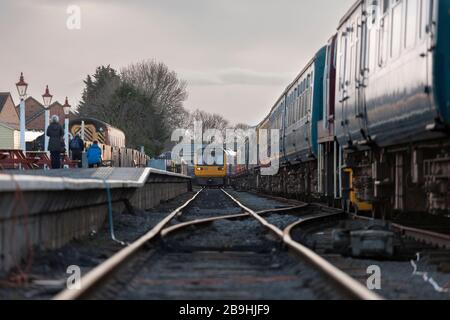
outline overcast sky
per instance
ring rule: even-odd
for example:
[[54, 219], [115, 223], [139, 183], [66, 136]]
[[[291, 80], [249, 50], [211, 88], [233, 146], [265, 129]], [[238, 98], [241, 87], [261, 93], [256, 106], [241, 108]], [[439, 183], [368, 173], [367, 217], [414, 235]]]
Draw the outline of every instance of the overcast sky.
[[[234, 123], [241, 122], [255, 124], [261, 120], [283, 90], [320, 47], [324, 45], [336, 28], [340, 18], [355, 0], [121, 0], [0, 0], [0, 6], [0, 91], [11, 91], [17, 104], [18, 100], [14, 84], [22, 70], [30, 85], [28, 94], [40, 98], [47, 83], [58, 101], [63, 101], [66, 94], [74, 106], [79, 101], [83, 87], [83, 80], [87, 74], [92, 74], [97, 66], [109, 64], [118, 69], [131, 63], [147, 59], [154, 59], [164, 62], [188, 83], [189, 97], [184, 106], [191, 110], [198, 108], [206, 111], [219, 113]], [[69, 16], [66, 12], [69, 5], [78, 5], [81, 9], [81, 30], [70, 30], [65, 26]]]

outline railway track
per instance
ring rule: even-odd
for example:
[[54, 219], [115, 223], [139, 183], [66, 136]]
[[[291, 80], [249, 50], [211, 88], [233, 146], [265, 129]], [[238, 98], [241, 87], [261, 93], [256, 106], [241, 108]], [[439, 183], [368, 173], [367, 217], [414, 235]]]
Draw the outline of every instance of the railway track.
[[[289, 247], [302, 257], [313, 265], [331, 280], [350, 295], [357, 299], [368, 300], [379, 300], [381, 297], [370, 291], [348, 275], [321, 257], [305, 246], [293, 240], [291, 234], [293, 229], [306, 222], [314, 220], [320, 220], [327, 217], [335, 217], [341, 215], [341, 212], [336, 211], [329, 213], [323, 213], [319, 212], [301, 219], [289, 225], [285, 228], [281, 229], [260, 215], [244, 205], [224, 190], [221, 190], [226, 194], [238, 205], [260, 222], [264, 226], [269, 229], [275, 234]], [[308, 207], [306, 204], [304, 208]]]
[[[268, 201], [263, 207], [253, 210], [247, 207], [225, 190], [201, 190], [181, 206], [173, 211], [149, 232], [86, 274], [81, 280], [81, 290], [65, 290], [53, 298], [57, 300], [96, 299], [280, 299], [382, 299], [380, 297], [309, 249], [292, 239], [291, 231], [304, 221], [340, 215], [339, 211], [332, 211], [302, 203], [289, 203], [283, 204]], [[284, 250], [286, 245], [291, 251]]]
[[[353, 217], [346, 214], [336, 215], [336, 210], [319, 203], [312, 203], [303, 209], [305, 216], [299, 220], [286, 227], [289, 215], [283, 214], [277, 219], [268, 215], [268, 220], [273, 220], [282, 230], [286, 230], [295, 241], [309, 248], [336, 267], [366, 286], [368, 274], [375, 267], [382, 271], [382, 285], [378, 293], [386, 299], [440, 299], [449, 300], [450, 284], [448, 273], [450, 273], [450, 255], [447, 248], [448, 235], [437, 232], [429, 231], [433, 226], [427, 224], [427, 230], [394, 223], [389, 224], [396, 233], [394, 244], [396, 248], [394, 256], [387, 260], [383, 257], [373, 258], [354, 258], [334, 249], [332, 235], [333, 231], [342, 227], [358, 230], [363, 230], [367, 228], [386, 226], [386, 223], [377, 220], [365, 219], [365, 223], [352, 226]], [[257, 196], [292, 204], [299, 205], [299, 201], [277, 197], [262, 195]], [[235, 192], [238, 197], [251, 204], [250, 206], [256, 205], [249, 199], [245, 199], [245, 193]], [[437, 230], [446, 230], [446, 224], [440, 224]]]
[[[441, 229], [444, 227], [441, 225], [434, 225], [430, 226], [426, 229], [418, 226], [411, 226], [407, 224], [399, 222], [400, 223], [391, 223], [392, 228], [398, 232], [405, 237], [415, 240], [419, 242], [440, 248], [450, 250], [450, 232], [448, 229], [448, 227], [444, 229], [447, 233], [438, 232], [433, 229]], [[374, 220], [368, 217], [353, 215], [352, 218], [356, 220], [364, 220], [369, 221]]]
[[[398, 221], [390, 222], [393, 229], [403, 236], [416, 241], [432, 246], [443, 249], [450, 250], [450, 220], [441, 218], [439, 219], [428, 215], [426, 220], [422, 219], [413, 222], [400, 220]], [[287, 201], [291, 203], [299, 203], [299, 201], [265, 194], [264, 197], [271, 199], [282, 201]], [[372, 221], [377, 221], [372, 218], [365, 216], [353, 214], [350, 214], [350, 218], [355, 220]], [[426, 221], [433, 217], [436, 221], [430, 224]], [[326, 207], [326, 206], [318, 203], [315, 205]]]

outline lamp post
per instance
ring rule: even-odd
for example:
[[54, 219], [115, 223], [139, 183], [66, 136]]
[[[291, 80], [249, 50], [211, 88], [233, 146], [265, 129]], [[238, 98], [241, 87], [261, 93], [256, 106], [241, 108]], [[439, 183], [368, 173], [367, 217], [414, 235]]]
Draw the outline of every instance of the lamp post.
[[26, 152], [26, 148], [25, 133], [26, 127], [25, 122], [26, 124], [25, 113], [25, 99], [28, 86], [28, 85], [24, 80], [24, 78], [23, 73], [21, 73], [19, 82], [16, 85], [20, 99], [20, 148], [25, 152]]
[[45, 123], [44, 127], [45, 147], [45, 151], [47, 152], [48, 150], [49, 138], [47, 135], [47, 131], [49, 124], [49, 107], [51, 103], [53, 96], [50, 94], [49, 89], [47, 84], [45, 92], [42, 96], [45, 110]]
[[71, 107], [69, 103], [68, 102], [68, 98], [66, 97], [65, 103], [63, 106], [63, 108], [65, 116], [65, 134], [64, 138], [68, 157], [69, 155], [69, 116]]

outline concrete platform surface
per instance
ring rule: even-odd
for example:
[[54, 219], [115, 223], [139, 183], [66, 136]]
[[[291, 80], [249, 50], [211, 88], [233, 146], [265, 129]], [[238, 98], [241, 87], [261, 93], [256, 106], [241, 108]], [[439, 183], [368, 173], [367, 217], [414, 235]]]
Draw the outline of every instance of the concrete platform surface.
[[71, 169], [49, 170], [5, 171], [0, 173], [0, 193], [13, 191], [18, 188], [25, 191], [40, 190], [69, 190], [92, 189], [103, 187], [106, 181], [110, 188], [138, 188], [143, 186], [147, 181], [151, 175], [157, 177], [172, 177], [177, 178], [190, 179], [190, 177], [174, 173], [148, 168], [98, 168], [96, 169]]

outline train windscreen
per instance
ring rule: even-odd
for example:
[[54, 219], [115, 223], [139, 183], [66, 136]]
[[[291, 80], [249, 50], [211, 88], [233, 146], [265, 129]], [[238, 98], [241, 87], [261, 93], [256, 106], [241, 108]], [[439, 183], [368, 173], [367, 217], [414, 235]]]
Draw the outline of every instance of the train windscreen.
[[224, 164], [224, 154], [222, 150], [222, 152], [218, 152], [214, 150], [203, 149], [203, 152], [197, 154], [196, 165], [203, 166], [223, 166]]

